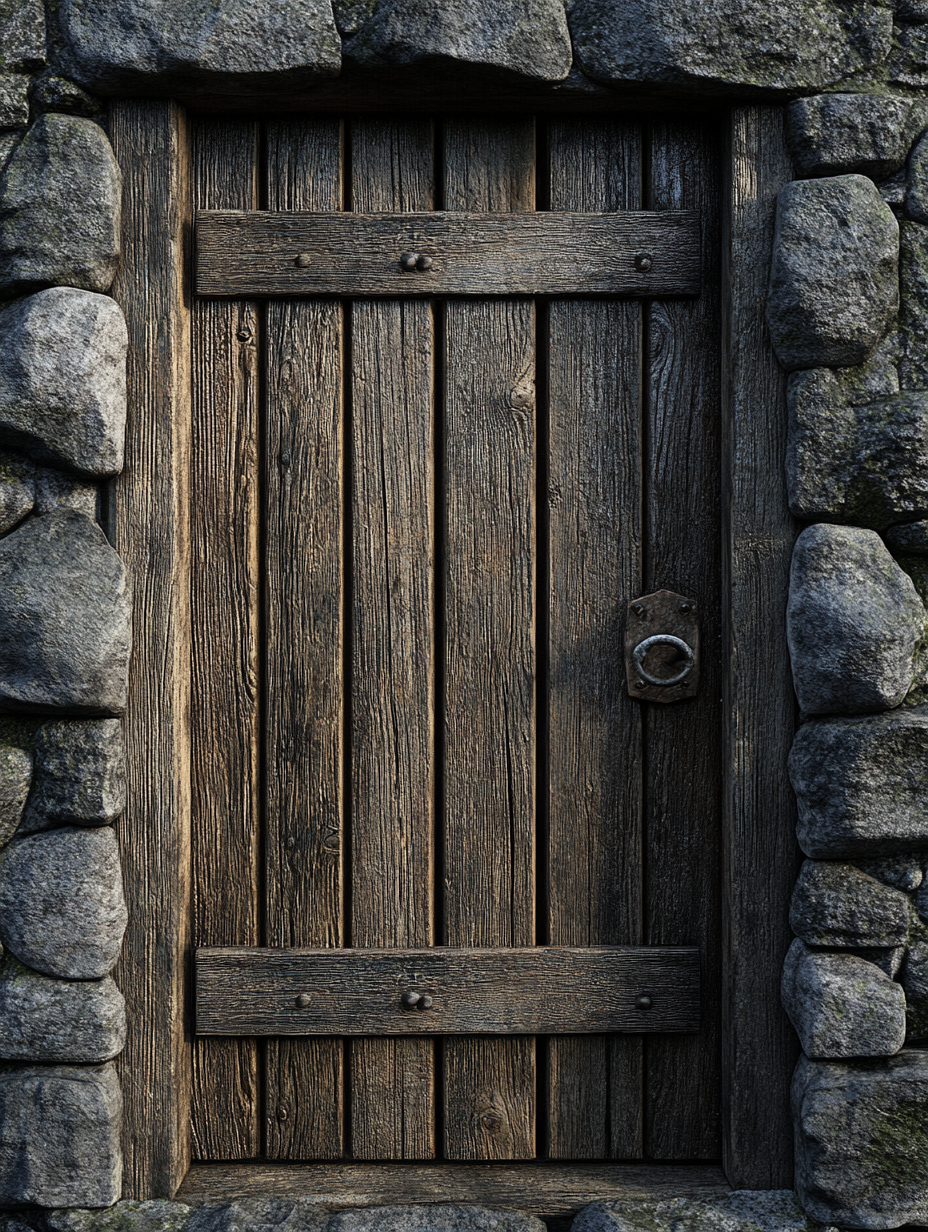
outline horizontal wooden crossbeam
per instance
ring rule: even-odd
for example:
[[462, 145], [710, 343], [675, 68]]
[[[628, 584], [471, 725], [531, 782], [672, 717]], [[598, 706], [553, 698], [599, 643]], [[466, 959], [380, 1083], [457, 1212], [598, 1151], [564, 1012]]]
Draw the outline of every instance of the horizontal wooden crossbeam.
[[200, 211], [196, 217], [196, 293], [211, 296], [463, 297], [512, 295], [658, 297], [696, 296], [700, 289], [700, 245], [698, 217], [691, 211], [592, 213], [463, 213], [441, 212], [366, 215], [347, 213]]
[[422, 950], [203, 948], [196, 952], [196, 1021], [198, 1033], [239, 1036], [475, 1035], [694, 1032], [700, 1027], [700, 961], [697, 949], [681, 947], [636, 947], [473, 949], [436, 947]]

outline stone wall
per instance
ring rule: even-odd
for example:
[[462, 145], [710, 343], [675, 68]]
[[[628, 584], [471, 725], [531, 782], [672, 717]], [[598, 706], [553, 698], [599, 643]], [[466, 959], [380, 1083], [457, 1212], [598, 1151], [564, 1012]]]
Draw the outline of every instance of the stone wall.
[[57, 0], [0, 0], [0, 858], [0, 1205], [107, 1207], [120, 1196], [120, 1089], [112, 1061], [124, 1043], [125, 1007], [111, 975], [126, 922], [114, 828], [126, 801], [122, 725], [130, 645], [127, 577], [100, 527], [108, 481], [123, 466], [126, 324], [108, 293], [119, 262], [119, 174], [104, 130], [108, 96], [202, 94], [257, 100], [352, 89], [485, 89], [607, 101], [630, 89], [649, 99], [766, 100], [786, 105], [797, 177], [781, 196], [769, 302], [770, 335], [790, 381], [789, 502], [805, 528], [796, 547], [787, 627], [802, 721], [789, 766], [800, 804], [799, 841], [806, 855], [791, 911], [796, 940], [785, 961], [782, 996], [805, 1050], [795, 1077], [798, 1191], [810, 1216], [847, 1227], [886, 1228], [928, 1218], [928, 1035], [928, 137], [928, 3], [924, 0], [707, 0], [699, 5], [656, 0], [275, 0]]

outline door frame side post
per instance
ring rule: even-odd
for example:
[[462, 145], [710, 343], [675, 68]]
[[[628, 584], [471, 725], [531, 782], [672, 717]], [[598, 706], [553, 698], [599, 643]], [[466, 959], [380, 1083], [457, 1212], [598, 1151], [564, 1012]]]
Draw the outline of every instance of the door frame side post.
[[775, 358], [766, 330], [765, 305], [777, 193], [793, 176], [784, 133], [784, 108], [773, 106], [740, 106], [731, 109], [726, 150], [723, 262], [723, 592], [729, 596], [724, 646], [727, 672], [723, 815], [723, 936], [726, 998], [723, 1008], [723, 1166], [734, 1188], [779, 1188], [792, 1186], [792, 1125], [789, 1106], [789, 1083], [799, 1048], [779, 999], [780, 969], [790, 938], [788, 907], [798, 864], [794, 802], [785, 764], [795, 728], [795, 706], [785, 634], [785, 617], [790, 561], [797, 528], [787, 506], [784, 465], [787, 432], [786, 379]]
[[112, 293], [126, 315], [129, 333], [128, 416], [125, 469], [110, 487], [107, 530], [132, 579], [135, 640], [131, 666], [127, 720], [129, 807], [118, 825], [130, 925], [115, 978], [127, 1000], [128, 1040], [119, 1062], [124, 1094], [124, 1198], [173, 1197], [190, 1164], [190, 1034], [188, 1004], [190, 903], [189, 712], [189, 453], [191, 392], [189, 295], [186, 258], [191, 224], [190, 153], [184, 108], [171, 101], [127, 100], [110, 103], [110, 136], [123, 176], [123, 263]]

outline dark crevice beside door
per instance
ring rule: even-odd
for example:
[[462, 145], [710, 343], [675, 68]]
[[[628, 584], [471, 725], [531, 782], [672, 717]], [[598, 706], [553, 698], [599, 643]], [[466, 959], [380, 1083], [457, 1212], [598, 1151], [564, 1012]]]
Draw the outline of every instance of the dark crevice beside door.
[[[721, 721], [719, 132], [709, 120], [620, 116], [555, 119], [314, 118], [256, 123], [201, 120], [194, 131], [195, 207], [363, 213], [696, 210], [701, 223], [702, 288], [698, 298], [195, 299], [192, 532], [194, 947], [698, 946], [702, 957], [702, 1027], [692, 1034], [340, 1038], [195, 1038], [194, 1141], [199, 1160], [549, 1160], [718, 1159], [720, 1152], [720, 797]], [[698, 599], [702, 622], [702, 677], [697, 698], [665, 707], [628, 697], [623, 656], [624, 616], [630, 599], [663, 587]]]

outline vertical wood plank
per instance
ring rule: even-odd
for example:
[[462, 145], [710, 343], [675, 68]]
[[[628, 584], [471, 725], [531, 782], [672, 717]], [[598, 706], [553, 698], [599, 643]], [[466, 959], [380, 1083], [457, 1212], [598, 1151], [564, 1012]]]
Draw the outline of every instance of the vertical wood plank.
[[110, 487], [109, 535], [133, 583], [133, 616], [137, 632], [130, 669], [126, 730], [129, 804], [117, 827], [130, 921], [115, 977], [126, 999], [129, 1034], [119, 1061], [125, 1111], [123, 1198], [172, 1197], [189, 1166], [191, 1080], [186, 978], [189, 945], [190, 842], [189, 825], [189, 617], [188, 613], [189, 529], [190, 331], [183, 279], [185, 238], [190, 224], [189, 148], [183, 109], [168, 101], [114, 101], [110, 108], [110, 136], [123, 177], [124, 254], [112, 294], [125, 313], [129, 329], [128, 404], [125, 469]]
[[[267, 670], [266, 775], [266, 944], [273, 946], [339, 946], [344, 941], [343, 624], [343, 573], [342, 308], [333, 300], [272, 302], [267, 309], [265, 482], [267, 526], [265, 608]], [[340, 1159], [344, 1149], [343, 1046], [338, 1040], [280, 1039], [266, 1044], [266, 1151], [269, 1159]], [[268, 209], [338, 210], [341, 206], [341, 126], [335, 120], [270, 123], [267, 135]]]
[[[191, 506], [191, 813], [193, 850], [194, 946], [260, 944], [258, 899], [260, 814], [258, 748], [258, 530], [259, 526], [257, 308], [253, 301], [193, 301], [192, 347], [194, 371], [191, 442], [191, 483], [195, 498]], [[193, 1134], [195, 1159], [254, 1158], [262, 1149], [258, 1099], [258, 1041], [196, 1037], [193, 1046]], [[199, 209], [254, 209], [258, 207], [257, 180], [258, 127], [254, 122], [200, 122], [193, 127], [194, 206]]]
[[[535, 559], [534, 307], [527, 300], [452, 301], [446, 307], [444, 469], [445, 499], [444, 556], [445, 613], [443, 883], [444, 941], [454, 945], [532, 945], [535, 941], [535, 651], [534, 647]], [[532, 1038], [448, 1040], [444, 1045], [444, 1147], [449, 1159], [533, 1158], [535, 1151], [535, 1044]], [[525, 211], [534, 209], [534, 123], [530, 118], [505, 121], [450, 121], [445, 130], [444, 207], [453, 210]]]
[[646, 591], [666, 588], [696, 599], [700, 606], [702, 659], [698, 697], [672, 705], [646, 704], [646, 944], [698, 944], [703, 956], [703, 1022], [698, 1035], [646, 1039], [646, 1153], [653, 1158], [718, 1158], [720, 1151], [720, 1004], [721, 996], [720, 845], [722, 682], [721, 623], [721, 405], [719, 340], [720, 326], [720, 142], [717, 128], [709, 122], [673, 118], [652, 123], [650, 209], [694, 208], [702, 226], [703, 287], [699, 297], [691, 301], [655, 301], [649, 306], [646, 513]]
[[[622, 652], [626, 603], [641, 588], [641, 303], [553, 301], [549, 311], [549, 442], [548, 515], [550, 528], [549, 611], [549, 728], [548, 905], [551, 944], [642, 944], [642, 788], [641, 705], [627, 696]], [[553, 1037], [548, 1044], [548, 1155], [560, 1159], [637, 1158], [642, 1152], [643, 1053], [641, 1037]], [[549, 136], [551, 209], [605, 211], [641, 208], [641, 125], [633, 120], [587, 118], [551, 122]]]
[[[352, 945], [406, 948], [433, 944], [434, 536], [433, 326], [428, 303], [385, 300], [356, 302], [352, 307], [353, 570], [352, 575]], [[359, 1159], [425, 1159], [435, 1157], [434, 1042], [428, 1038], [352, 1040], [348, 1042], [352, 1156]], [[433, 134], [430, 120], [356, 120], [351, 127], [351, 207], [360, 212], [429, 210], [434, 206]]]
[[767, 338], [764, 313], [777, 193], [792, 177], [780, 107], [734, 107], [728, 141], [725, 265], [724, 392], [727, 489], [725, 591], [730, 597], [724, 651], [728, 666], [725, 688], [726, 737], [724, 811], [725, 994], [723, 1028], [724, 1090], [723, 1159], [730, 1184], [738, 1188], [771, 1188], [792, 1186], [792, 1142], [788, 1087], [799, 1049], [778, 996], [781, 963], [790, 942], [788, 907], [799, 859], [795, 836], [795, 804], [786, 773], [786, 759], [795, 728], [794, 700], [783, 622], [796, 526], [788, 510], [783, 475], [787, 428], [784, 379]]

